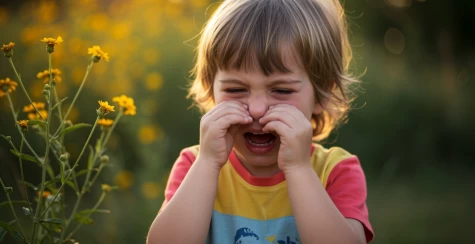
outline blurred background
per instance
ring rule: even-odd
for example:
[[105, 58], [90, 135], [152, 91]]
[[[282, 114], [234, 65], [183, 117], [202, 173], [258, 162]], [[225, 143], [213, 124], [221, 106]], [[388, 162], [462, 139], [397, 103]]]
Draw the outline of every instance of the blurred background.
[[[475, 241], [475, 176], [475, 163], [471, 154], [474, 149], [475, 98], [473, 94], [475, 72], [475, 1], [413, 0], [345, 0], [344, 4], [350, 23], [350, 35], [354, 53], [352, 72], [362, 74], [363, 88], [349, 117], [349, 122], [334, 133], [324, 146], [340, 146], [359, 156], [367, 177], [370, 220], [376, 234], [375, 243], [469, 243]], [[61, 36], [65, 41], [58, 45], [53, 55], [53, 68], [61, 69], [63, 82], [57, 86], [60, 97], [72, 97], [80, 84], [90, 59], [86, 48], [97, 45], [110, 54], [110, 62], [100, 62], [94, 65], [83, 92], [69, 118], [74, 122], [94, 123], [97, 100], [110, 100], [114, 96], [123, 94], [134, 97], [138, 115], [123, 117], [107, 149], [113, 165], [106, 169], [98, 181], [119, 186], [119, 190], [109, 194], [101, 208], [111, 209], [111, 215], [96, 214], [94, 226], [83, 226], [75, 238], [82, 243], [144, 243], [148, 229], [162, 203], [164, 189], [170, 168], [182, 148], [198, 143], [200, 114], [185, 97], [194, 55], [195, 37], [206, 20], [219, 4], [209, 0], [59, 0], [4, 1], [0, 2], [0, 44], [15, 43], [13, 60], [34, 101], [42, 101], [43, 82], [35, 77], [37, 73], [48, 68], [47, 54], [40, 38]], [[10, 147], [6, 141], [0, 139], [0, 177], [15, 189], [14, 199], [19, 200], [18, 180], [20, 175], [17, 160], [9, 151]], [[3, 96], [0, 100], [0, 134], [10, 135], [18, 147], [20, 138], [15, 129], [7, 100]], [[73, 157], [77, 156], [88, 135], [79, 132], [68, 135], [66, 144]], [[33, 182], [40, 182], [40, 170], [36, 165], [25, 163], [26, 178]], [[0, 58], [0, 78], [16, 78], [7, 59]], [[98, 184], [80, 208], [91, 208], [101, 192]], [[27, 102], [20, 88], [11, 95], [16, 108], [22, 108]], [[11, 220], [10, 208], [0, 208], [0, 221]], [[43, 147], [39, 137], [31, 133], [26, 137], [38, 148]], [[6, 200], [2, 191], [0, 201]], [[20, 118], [26, 118], [26, 114], [20, 113]], [[12, 241], [6, 237], [4, 244]]]

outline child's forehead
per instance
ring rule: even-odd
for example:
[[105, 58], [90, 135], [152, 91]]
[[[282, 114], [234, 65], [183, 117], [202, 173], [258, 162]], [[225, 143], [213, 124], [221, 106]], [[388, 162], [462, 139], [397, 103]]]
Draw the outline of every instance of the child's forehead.
[[233, 53], [227, 60], [217, 57], [217, 65], [220, 70], [231, 72], [261, 72], [269, 76], [274, 75], [291, 73], [295, 70], [304, 68], [301, 56], [296, 50], [295, 46], [290, 44], [281, 44], [280, 47], [273, 50], [265, 50], [254, 48]]

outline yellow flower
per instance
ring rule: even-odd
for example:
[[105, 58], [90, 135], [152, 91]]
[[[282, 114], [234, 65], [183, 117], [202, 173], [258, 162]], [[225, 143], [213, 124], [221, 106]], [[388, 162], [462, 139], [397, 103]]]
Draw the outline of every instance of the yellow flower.
[[[39, 114], [35, 112], [32, 112], [28, 114], [28, 119], [31, 120], [37, 120], [41, 119], [40, 115]], [[47, 119], [48, 115], [48, 112], [45, 110], [39, 110], [41, 109], [38, 110], [41, 115], [44, 119]]]
[[17, 121], [17, 123], [21, 128], [22, 130], [26, 132], [27, 130], [28, 132], [28, 120], [19, 120], [21, 121]]
[[112, 125], [114, 121], [109, 119], [102, 119], [104, 118], [100, 119], [98, 122], [98, 125], [105, 127], [109, 127], [112, 126]]
[[113, 97], [112, 101], [118, 103], [119, 107], [123, 108], [124, 112], [124, 115], [136, 115], [136, 105], [135, 107], [133, 98], [128, 97], [124, 95], [119, 96]]
[[101, 46], [93, 46], [92, 48], [88, 48], [88, 54], [92, 54], [93, 58], [96, 63], [102, 58], [106, 61], [107, 61], [108, 63], [109, 59], [108, 53], [103, 52], [100, 47]]
[[56, 38], [44, 38], [41, 40], [39, 41], [46, 43], [48, 46], [53, 47], [57, 44], [58, 44], [64, 41], [63, 40], [59, 35], [58, 38], [54, 39]]
[[[38, 80], [39, 79], [43, 79], [44, 83], [49, 83], [50, 74], [49, 70], [44, 70], [43, 72], [39, 72], [37, 75]], [[58, 69], [52, 69], [51, 71], [53, 78], [53, 80], [59, 83], [63, 80], [62, 79], [61, 76], [60, 76], [62, 72]]]
[[97, 112], [99, 116], [103, 116], [111, 112], [114, 112], [114, 106], [109, 105], [107, 101], [101, 101], [99, 100], [98, 102], [100, 106], [97, 111]]
[[24, 106], [23, 111], [24, 112], [30, 113], [34, 113], [35, 111], [35, 110], [33, 106], [33, 105], [39, 110], [41, 110], [45, 108], [45, 103], [41, 102], [35, 103], [37, 102], [33, 102], [33, 104], [28, 104], [30, 105]]
[[60, 43], [64, 41], [63, 40], [59, 35], [58, 38], [54, 39], [55, 38], [44, 38], [41, 40], [39, 41], [46, 43], [47, 45], [46, 49], [48, 53], [50, 53], [54, 52], [55, 45]]
[[16, 88], [18, 84], [17, 82], [10, 80], [11, 79], [7, 77], [5, 80], [0, 79], [0, 97], [2, 97], [6, 95], [7, 93], [11, 93], [16, 90]]
[[4, 55], [8, 58], [10, 58], [13, 54], [13, 50], [12, 50], [15, 45], [15, 43], [11, 42], [10, 43], [2, 46], [1, 50], [4, 51]]

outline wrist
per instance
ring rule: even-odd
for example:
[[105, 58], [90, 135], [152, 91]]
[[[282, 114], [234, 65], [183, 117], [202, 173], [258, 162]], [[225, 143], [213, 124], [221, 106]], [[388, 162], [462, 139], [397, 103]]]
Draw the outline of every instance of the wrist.
[[224, 165], [226, 163], [215, 162], [212, 158], [204, 156], [199, 154], [194, 164], [198, 165], [201, 167], [202, 167], [211, 172], [215, 172], [219, 173], [221, 169]]
[[309, 162], [305, 163], [300, 163], [287, 167], [286, 168], [282, 170], [286, 178], [293, 177], [297, 177], [301, 176], [301, 175], [314, 170]]

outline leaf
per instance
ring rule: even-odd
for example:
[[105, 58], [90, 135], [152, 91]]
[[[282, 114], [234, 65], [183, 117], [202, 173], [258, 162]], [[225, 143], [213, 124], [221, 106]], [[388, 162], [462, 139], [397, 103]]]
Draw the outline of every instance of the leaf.
[[24, 184], [29, 187], [33, 189], [34, 191], [38, 191], [38, 187], [31, 183], [26, 181], [22, 181], [20, 180], [17, 182]]
[[84, 225], [90, 225], [94, 223], [94, 220], [85, 214], [82, 214], [78, 212], [79, 213], [75, 213], [74, 218], [75, 220]]
[[81, 128], [88, 127], [92, 126], [93, 125], [83, 123], [79, 123], [79, 124], [74, 125], [70, 127], [66, 128], [61, 131], [59, 135], [61, 136], [65, 136], [64, 135], [74, 131]]
[[83, 175], [89, 172], [89, 171], [93, 172], [94, 171], [98, 171], [98, 169], [96, 168], [92, 168], [94, 169], [84, 169], [79, 171], [76, 175], [76, 177]]
[[55, 218], [51, 218], [47, 219], [42, 219], [39, 221], [43, 223], [47, 223], [56, 224], [65, 225], [65, 224], [63, 219]]
[[10, 142], [11, 141], [11, 137], [9, 136], [7, 136], [0, 134], [0, 136], [6, 140], [6, 141]]
[[72, 181], [69, 180], [65, 183], [72, 188], [75, 192], [79, 192], [78, 191]]
[[53, 110], [58, 106], [64, 102], [68, 97], [66, 97], [64, 98], [53, 106], [51, 109], [52, 110]]
[[[0, 243], [1, 241], [7, 233], [8, 232], [4, 229], [2, 228], [4, 227], [0, 227]], [[16, 222], [16, 220], [13, 220], [8, 223], [9, 224], [11, 225]]]
[[34, 157], [30, 155], [21, 153], [15, 150], [16, 149], [12, 149], [10, 150], [15, 156], [20, 157], [24, 160], [36, 163], [40, 165], [41, 167], [42, 165], [43, 164]]
[[[0, 228], [7, 232], [11, 237], [17, 241], [24, 243], [28, 243], [20, 233], [14, 229], [12, 225], [2, 221], [0, 221]], [[0, 236], [2, 235], [0, 231]]]
[[[22, 204], [26, 205], [29, 203], [26, 201], [14, 201], [16, 200], [12, 201], [11, 200], [12, 204]], [[0, 208], [7, 206], [9, 206], [10, 202], [9, 204], [9, 201], [5, 201], [5, 202], [0, 203]]]
[[44, 121], [38, 120], [29, 120], [28, 123], [28, 125], [34, 125], [43, 124], [41, 125], [46, 124]]
[[[61, 180], [61, 175], [59, 174], [55, 176], [56, 177], [51, 180], [45, 183], [46, 186], [50, 185], [54, 183], [62, 181]], [[71, 170], [72, 169], [67, 169], [69, 170], [66, 170], [62, 173], [66, 176], [68, 175]]]

